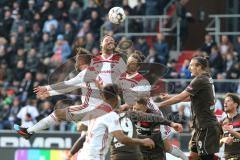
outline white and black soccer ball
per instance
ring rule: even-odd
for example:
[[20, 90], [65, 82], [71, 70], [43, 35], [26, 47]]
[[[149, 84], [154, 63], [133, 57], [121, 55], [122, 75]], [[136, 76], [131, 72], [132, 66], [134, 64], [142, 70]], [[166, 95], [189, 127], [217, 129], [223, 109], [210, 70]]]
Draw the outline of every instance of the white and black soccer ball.
[[123, 8], [119, 7], [113, 7], [113, 9], [112, 7], [108, 13], [108, 15], [110, 22], [111, 22], [115, 24], [119, 24], [123, 22], [125, 20], [126, 16], [124, 11]]

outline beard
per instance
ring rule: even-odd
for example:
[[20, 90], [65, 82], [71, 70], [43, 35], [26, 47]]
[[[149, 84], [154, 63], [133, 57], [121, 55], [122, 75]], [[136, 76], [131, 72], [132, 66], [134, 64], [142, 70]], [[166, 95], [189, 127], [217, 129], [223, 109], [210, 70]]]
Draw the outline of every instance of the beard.
[[111, 43], [111, 44], [104, 45], [106, 46], [103, 48], [103, 49], [108, 52], [113, 51], [115, 49], [115, 45]]

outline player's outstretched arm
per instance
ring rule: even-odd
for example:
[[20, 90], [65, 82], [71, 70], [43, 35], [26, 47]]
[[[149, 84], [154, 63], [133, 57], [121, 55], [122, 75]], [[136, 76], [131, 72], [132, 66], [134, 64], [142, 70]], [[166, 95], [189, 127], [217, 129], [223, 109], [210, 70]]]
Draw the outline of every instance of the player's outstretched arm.
[[124, 134], [121, 130], [116, 131], [112, 132], [112, 135], [120, 142], [127, 145], [141, 145], [147, 147], [149, 147], [151, 149], [155, 147], [155, 145], [153, 141], [149, 138], [142, 139], [134, 138], [130, 138]]
[[70, 150], [68, 157], [69, 160], [70, 160], [72, 156], [76, 154], [83, 146], [84, 141], [85, 143], [86, 133], [83, 131], [81, 134], [81, 135], [78, 139], [74, 144]]
[[182, 101], [183, 101], [189, 97], [190, 97], [190, 93], [184, 90], [185, 91], [183, 91], [179, 94], [174, 96], [167, 100], [159, 103], [159, 107], [164, 107], [174, 104], [178, 103]]
[[[174, 97], [174, 95], [170, 95], [166, 93], [160, 93], [159, 97], [164, 101], [169, 99], [173, 97]], [[188, 97], [181, 102], [187, 102], [191, 101], [190, 96]], [[156, 104], [158, 104], [157, 102]]]
[[68, 155], [68, 160], [70, 160], [73, 155], [75, 155], [83, 146], [84, 141], [85, 143], [86, 136], [86, 132], [88, 127], [82, 123], [78, 123], [77, 125], [77, 129], [80, 133], [81, 131], [81, 135], [78, 139], [74, 144], [70, 150], [69, 154]]
[[157, 124], [155, 125], [159, 125], [159, 124], [163, 125], [167, 125], [173, 128], [174, 128], [174, 130], [178, 132], [182, 132], [183, 128], [181, 124], [172, 122], [167, 119], [163, 117], [162, 116], [162, 115], [152, 113], [148, 113], [136, 111], [128, 111], [127, 114], [128, 117], [134, 122], [142, 121], [147, 122], [153, 122]]

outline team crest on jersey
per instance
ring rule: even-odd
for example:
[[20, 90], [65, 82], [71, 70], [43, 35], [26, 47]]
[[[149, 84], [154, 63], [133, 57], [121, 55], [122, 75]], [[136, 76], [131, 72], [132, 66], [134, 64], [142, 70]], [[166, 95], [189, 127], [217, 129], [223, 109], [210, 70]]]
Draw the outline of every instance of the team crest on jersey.
[[198, 144], [199, 148], [202, 148], [202, 141], [198, 141]]

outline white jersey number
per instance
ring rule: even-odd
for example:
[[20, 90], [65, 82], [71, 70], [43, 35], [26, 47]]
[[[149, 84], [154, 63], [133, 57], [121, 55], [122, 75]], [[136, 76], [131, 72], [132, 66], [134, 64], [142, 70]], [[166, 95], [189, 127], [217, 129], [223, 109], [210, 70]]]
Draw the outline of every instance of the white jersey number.
[[[128, 137], [132, 138], [133, 136], [133, 125], [132, 121], [128, 118], [127, 117], [124, 117], [120, 120], [120, 124], [123, 131]], [[118, 139], [114, 138], [113, 142], [117, 142], [117, 140]], [[120, 117], [123, 117], [121, 115], [120, 113]]]

